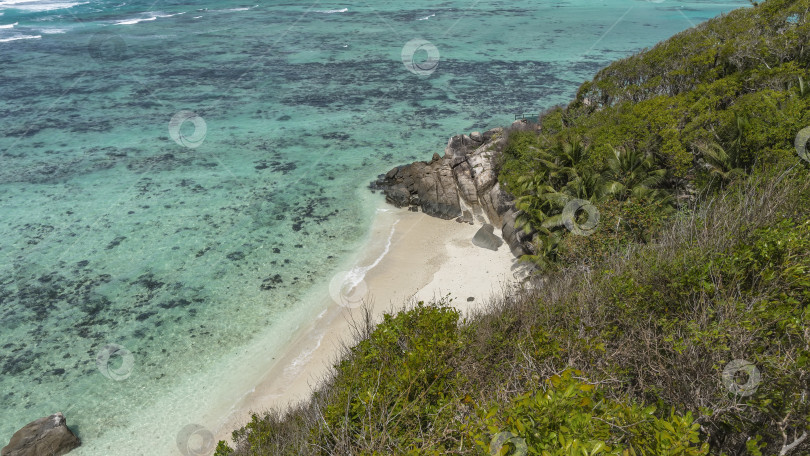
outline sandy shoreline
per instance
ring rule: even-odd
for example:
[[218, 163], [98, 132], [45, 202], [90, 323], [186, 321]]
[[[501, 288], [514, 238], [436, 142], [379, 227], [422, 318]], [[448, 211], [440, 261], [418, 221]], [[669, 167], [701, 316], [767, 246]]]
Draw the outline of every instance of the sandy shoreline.
[[376, 321], [384, 312], [401, 308], [405, 302], [446, 297], [452, 298], [451, 304], [463, 312], [483, 304], [494, 294], [500, 293], [504, 286], [514, 281], [512, 268], [517, 263], [505, 243], [496, 251], [475, 247], [470, 240], [482, 224], [471, 225], [444, 220], [405, 210], [387, 207], [378, 211], [372, 226], [370, 239], [359, 254], [354, 271], [366, 269], [364, 280], [356, 285], [354, 294], [341, 294], [339, 287], [345, 274], [338, 273], [327, 299], [326, 310], [299, 331], [278, 359], [268, 369], [257, 386], [241, 398], [215, 430], [215, 439], [230, 441], [230, 433], [250, 420], [251, 413], [261, 413], [272, 408], [281, 409], [307, 398], [327, 374], [330, 366], [337, 358], [342, 343], [351, 343], [351, 320], [361, 317], [361, 309], [351, 307], [361, 304], [359, 297], [371, 304]]

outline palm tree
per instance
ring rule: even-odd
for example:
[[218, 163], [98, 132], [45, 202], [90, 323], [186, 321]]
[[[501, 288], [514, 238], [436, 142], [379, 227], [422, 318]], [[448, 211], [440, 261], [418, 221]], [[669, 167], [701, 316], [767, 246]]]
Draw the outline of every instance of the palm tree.
[[750, 120], [747, 115], [735, 112], [735, 120], [734, 125], [733, 138], [730, 144], [730, 148], [735, 155], [740, 156], [746, 136], [751, 127]]
[[711, 176], [717, 179], [721, 186], [725, 185], [729, 182], [745, 175], [745, 166], [746, 164], [740, 155], [738, 148], [730, 148], [728, 151], [716, 142], [713, 141], [709, 142], [696, 144], [697, 149], [699, 150]]
[[612, 196], [621, 201], [627, 200], [631, 198], [649, 198], [656, 201], [668, 204], [672, 202], [667, 192], [654, 188], [661, 183], [667, 174], [666, 169], [656, 169], [655, 163], [651, 155], [633, 150], [618, 150], [614, 148], [614, 156], [608, 160], [607, 168], [602, 175], [602, 181], [597, 192], [601, 198]]
[[574, 198], [590, 200], [591, 202], [595, 202], [601, 200], [600, 189], [602, 178], [599, 174], [590, 169], [583, 169], [571, 180], [564, 186], [563, 191]]
[[515, 207], [521, 211], [516, 220], [516, 226], [524, 229], [527, 233], [539, 226], [550, 216], [549, 212], [553, 210], [553, 206], [549, 200], [549, 195], [556, 192], [547, 182], [546, 173], [542, 171], [533, 174], [522, 176], [517, 179], [518, 189], [521, 195], [515, 199]]
[[564, 185], [569, 181], [576, 178], [585, 168], [587, 163], [587, 159], [591, 151], [590, 146], [586, 145], [578, 136], [569, 133], [564, 137], [560, 138], [545, 152], [538, 157], [541, 162], [549, 171], [549, 177], [556, 186], [560, 186]]
[[[799, 76], [798, 79], [797, 90], [798, 88], [798, 96], [799, 98], [803, 98], [807, 97], [810, 92], [810, 87], [808, 87], [804, 80], [802, 76]], [[789, 84], [788, 89], [791, 88]]]
[[536, 253], [521, 256], [521, 260], [530, 262], [536, 265], [540, 270], [546, 270], [553, 266], [557, 260], [561, 237], [558, 232], [553, 232], [546, 229], [542, 229], [535, 234], [534, 240]]

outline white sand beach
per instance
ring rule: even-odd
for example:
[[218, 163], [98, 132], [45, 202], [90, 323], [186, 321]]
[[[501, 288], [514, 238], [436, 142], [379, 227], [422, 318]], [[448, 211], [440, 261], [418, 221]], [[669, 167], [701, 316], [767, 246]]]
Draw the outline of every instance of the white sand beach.
[[[376, 321], [385, 312], [392, 312], [409, 302], [445, 298], [463, 313], [485, 304], [490, 297], [515, 281], [513, 268], [517, 263], [505, 242], [496, 252], [475, 246], [470, 241], [481, 226], [444, 220], [405, 210], [388, 207], [377, 212], [369, 241], [358, 257], [356, 266], [368, 268], [363, 282], [354, 288], [363, 291], [363, 302], [371, 307]], [[329, 299], [327, 310], [298, 333], [275, 363], [269, 367], [259, 384], [245, 395], [216, 429], [216, 439], [230, 441], [230, 433], [248, 421], [252, 413], [261, 413], [272, 408], [281, 409], [307, 398], [326, 375], [339, 354], [341, 343], [351, 343], [351, 322], [360, 318], [362, 309], [339, 305], [340, 296]]]

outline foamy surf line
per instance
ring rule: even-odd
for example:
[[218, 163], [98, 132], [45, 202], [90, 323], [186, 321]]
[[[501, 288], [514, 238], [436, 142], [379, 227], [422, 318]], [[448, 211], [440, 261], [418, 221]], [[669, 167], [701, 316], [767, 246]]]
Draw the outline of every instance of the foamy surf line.
[[43, 28], [38, 30], [40, 33], [49, 34], [62, 34], [66, 33], [69, 29], [53, 28]]
[[159, 18], [166, 18], [184, 14], [184, 13], [167, 14], [153, 13], [144, 13], [152, 15], [148, 17], [127, 19], [114, 22], [114, 25], [133, 25], [142, 22], [153, 21]]
[[20, 40], [39, 39], [41, 38], [41, 35], [24, 35], [20, 36], [12, 37], [8, 38], [0, 39], [0, 43], [16, 41]]
[[38, 12], [71, 8], [75, 6], [86, 4], [90, 2], [53, 2], [51, 3], [38, 1], [24, 0], [8, 0], [0, 2], [0, 9], [15, 9], [30, 12]]
[[18, 22], [14, 22], [16, 23], [4, 25], [0, 25], [0, 29], [11, 29], [18, 25]]
[[317, 13], [328, 14], [343, 13], [348, 12], [348, 8], [342, 8], [344, 9], [326, 10], [316, 10], [315, 12]]
[[401, 220], [396, 220], [391, 227], [391, 230], [387, 239], [386, 245], [383, 251], [372, 264], [365, 266], [361, 266], [355, 267], [347, 274], [346, 278], [347, 282], [351, 285], [350, 288], [354, 288], [363, 281], [368, 272], [379, 264], [382, 260], [389, 252], [391, 247], [396, 225]]
[[283, 374], [286, 376], [292, 376], [300, 372], [302, 367], [306, 365], [310, 360], [312, 356], [320, 347], [326, 333], [322, 332], [317, 339], [317, 342], [315, 346], [309, 349], [305, 349], [293, 360], [291, 364], [284, 369]]

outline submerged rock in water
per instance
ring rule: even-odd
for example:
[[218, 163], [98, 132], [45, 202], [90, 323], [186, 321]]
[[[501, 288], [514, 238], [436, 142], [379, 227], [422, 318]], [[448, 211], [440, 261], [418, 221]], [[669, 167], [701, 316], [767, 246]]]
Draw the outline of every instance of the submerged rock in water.
[[44, 455], [61, 456], [80, 446], [81, 442], [66, 425], [66, 420], [62, 413], [58, 412], [52, 415], [35, 420], [14, 433], [8, 445], [2, 448], [0, 455], [5, 456], [40, 456]]
[[[519, 257], [533, 252], [532, 235], [515, 228], [516, 211], [511, 196], [501, 189], [498, 183], [498, 159], [506, 142], [501, 127], [484, 132], [473, 132], [469, 135], [457, 135], [450, 138], [443, 157], [435, 153], [430, 162], [420, 161], [394, 168], [371, 184], [372, 189], [380, 190], [385, 194], [387, 202], [398, 207], [408, 207], [412, 210], [419, 208], [428, 215], [470, 223], [476, 220], [501, 228], [505, 239], [514, 255]], [[490, 231], [486, 241], [479, 237], [480, 242], [490, 248], [495, 245], [491, 238], [499, 238]]]
[[472, 243], [476, 246], [496, 251], [503, 244], [503, 240], [498, 236], [494, 234], [494, 226], [490, 224], [484, 224], [476, 233], [472, 239]]

